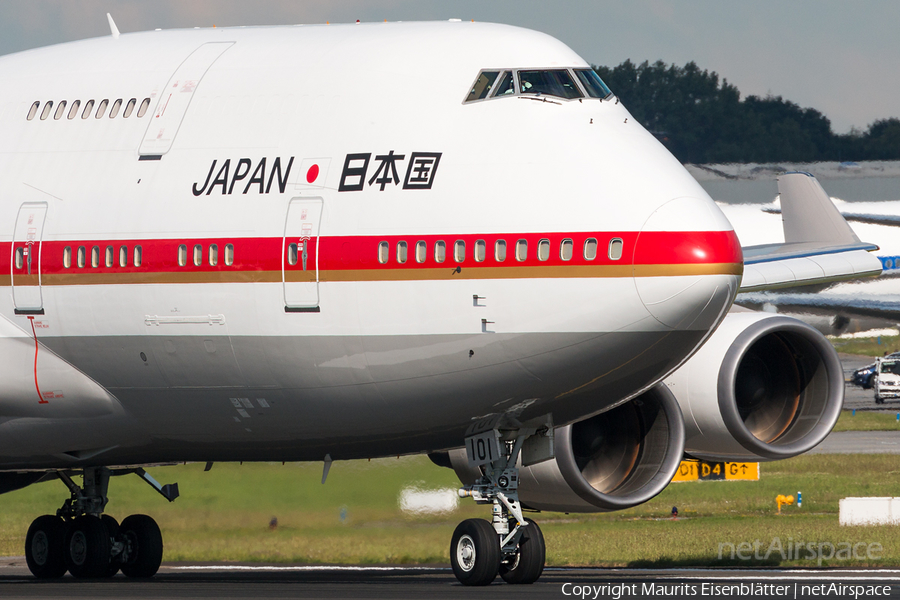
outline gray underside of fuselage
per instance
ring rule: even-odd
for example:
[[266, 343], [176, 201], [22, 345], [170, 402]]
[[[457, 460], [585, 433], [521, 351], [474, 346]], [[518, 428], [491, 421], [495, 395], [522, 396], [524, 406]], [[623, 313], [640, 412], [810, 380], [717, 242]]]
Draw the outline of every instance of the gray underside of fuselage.
[[466, 429], [476, 418], [505, 413], [522, 421], [549, 416], [556, 426], [578, 420], [616, 404], [668, 373], [700, 342], [706, 331], [671, 332], [551, 333], [364, 337], [276, 337], [178, 336], [43, 338], [42, 343], [108, 390], [118, 403], [114, 411], [83, 418], [0, 418], [0, 468], [60, 468], [87, 465], [116, 465], [184, 461], [319, 461], [328, 453], [334, 460], [417, 453], [462, 445]]

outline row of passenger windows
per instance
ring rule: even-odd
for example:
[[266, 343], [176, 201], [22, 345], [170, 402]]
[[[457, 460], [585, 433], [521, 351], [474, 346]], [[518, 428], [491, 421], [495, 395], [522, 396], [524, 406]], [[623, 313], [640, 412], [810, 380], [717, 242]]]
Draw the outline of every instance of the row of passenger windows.
[[[209, 266], [217, 266], [219, 262], [219, 248], [217, 244], [210, 244], [208, 248], [207, 259]], [[192, 253], [192, 261], [194, 266], [202, 266], [204, 262], [204, 252], [202, 244], [195, 244]], [[187, 265], [188, 259], [188, 250], [187, 245], [183, 244], [178, 247], [177, 256], [178, 265], [183, 267]], [[234, 259], [234, 248], [232, 244], [226, 244], [224, 248], [224, 263], [227, 267], [233, 265]]]
[[[609, 241], [607, 255], [610, 260], [620, 260], [623, 253], [623, 239], [614, 238]], [[558, 250], [560, 260], [571, 261], [574, 251], [574, 242], [570, 237], [561, 241]], [[598, 242], [596, 238], [587, 238], [584, 243], [582, 250], [585, 260], [593, 261], [597, 256]], [[551, 242], [547, 239], [541, 239], [537, 245], [536, 258], [541, 261], [549, 261], [551, 253]], [[473, 257], [476, 262], [485, 262], [487, 255], [487, 245], [485, 240], [475, 240]], [[414, 250], [414, 258], [417, 263], [424, 263], [428, 258], [428, 244], [424, 241], [417, 241]], [[522, 262], [528, 258], [528, 240], [520, 239], [515, 243], [514, 254], [516, 260]], [[400, 241], [396, 243], [395, 261], [402, 264], [407, 263], [409, 251], [407, 241]], [[457, 263], [462, 263], [466, 258], [466, 242], [458, 239], [453, 245], [453, 260]], [[493, 257], [496, 262], [504, 262], [507, 257], [507, 242], [501, 239], [495, 242]], [[435, 262], [442, 263], [446, 260], [446, 244], [442, 239], [434, 242], [433, 255]], [[390, 244], [383, 240], [378, 247], [378, 260], [382, 265], [390, 261]]]
[[482, 70], [476, 79], [465, 101], [466, 103], [485, 99], [516, 95], [545, 95], [566, 99], [591, 98], [603, 99], [613, 95], [611, 91], [593, 69], [558, 69], [522, 70]]
[[[129, 267], [129, 247], [124, 245], [119, 247], [117, 257], [115, 247], [110, 245], [105, 247], [104, 259], [102, 264], [109, 268], [117, 266], [122, 267]], [[75, 252], [75, 266], [82, 268], [86, 267], [88, 263], [86, 246], [79, 246]], [[93, 246], [90, 251], [90, 267], [96, 268], [101, 266], [101, 246]], [[142, 262], [142, 247], [138, 245], [133, 248], [131, 262], [134, 267], [140, 267]], [[63, 253], [63, 266], [70, 269], [73, 265], [73, 252], [72, 247], [66, 246]]]
[[[47, 120], [52, 113], [54, 120], [60, 120], [65, 114], [68, 120], [74, 120], [81, 111], [81, 119], [87, 119], [93, 114], [96, 119], [101, 119], [106, 113], [107, 108], [109, 107], [109, 118], [116, 118], [121, 111], [124, 118], [130, 117], [137, 106], [137, 98], [132, 98], [125, 103], [124, 111], [122, 111], [124, 99], [117, 99], [109, 106], [110, 100], [104, 99], [96, 104], [96, 112], [94, 112], [95, 100], [91, 99], [85, 102], [83, 108], [80, 100], [75, 100], [69, 105], [65, 99], [58, 103], [54, 112], [54, 101], [46, 101], [41, 111], [41, 101], [35, 101], [31, 106], [27, 115], [27, 121], [33, 120], [40, 110], [40, 120]], [[137, 118], [144, 117], [150, 105], [150, 98], [144, 98], [137, 110]]]

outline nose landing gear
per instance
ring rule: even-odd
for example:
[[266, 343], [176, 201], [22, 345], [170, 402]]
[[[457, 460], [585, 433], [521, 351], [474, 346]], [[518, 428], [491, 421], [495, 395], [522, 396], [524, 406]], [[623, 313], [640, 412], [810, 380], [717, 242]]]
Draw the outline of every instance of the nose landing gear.
[[[518, 469], [516, 465], [524, 440], [534, 434], [536, 430], [520, 430], [514, 441], [499, 442], [494, 445], [496, 452], [487, 451], [484, 455], [488, 457], [498, 456], [497, 460], [484, 460], [484, 475], [472, 485], [459, 490], [460, 497], [471, 497], [479, 504], [492, 504], [492, 521], [469, 519], [458, 525], [451, 539], [450, 558], [454, 575], [464, 585], [478, 586], [490, 584], [498, 574], [509, 584], [532, 584], [541, 576], [545, 562], [545, 545], [542, 533], [536, 522], [524, 520], [518, 497]], [[492, 437], [478, 436], [490, 446], [501, 437], [496, 430]]]
[[[26, 536], [25, 555], [29, 569], [34, 576], [40, 579], [60, 578], [68, 571], [76, 578], [97, 578], [112, 577], [120, 570], [128, 577], [150, 577], [156, 573], [162, 561], [163, 544], [159, 527], [151, 517], [144, 515], [129, 515], [120, 526], [112, 516], [102, 514], [108, 501], [107, 494], [110, 472], [107, 467], [84, 468], [84, 486], [75, 485], [69, 473], [60, 471], [56, 474], [70, 490], [71, 496], [55, 514], [41, 516], [33, 521]], [[136, 472], [172, 502], [178, 495], [177, 486], [161, 486], [141, 469], [117, 473]]]

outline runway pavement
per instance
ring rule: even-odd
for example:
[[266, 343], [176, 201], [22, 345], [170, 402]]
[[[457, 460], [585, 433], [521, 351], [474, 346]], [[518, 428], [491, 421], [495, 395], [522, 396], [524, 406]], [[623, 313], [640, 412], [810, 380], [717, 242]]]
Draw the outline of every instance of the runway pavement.
[[157, 576], [149, 580], [128, 580], [120, 575], [110, 580], [76, 580], [70, 577], [48, 582], [31, 579], [22, 559], [5, 559], [0, 568], [0, 598], [110, 598], [133, 597], [145, 599], [167, 598], [372, 598], [404, 598], [438, 600], [446, 598], [674, 598], [694, 598], [717, 595], [788, 599], [837, 597], [848, 598], [900, 598], [900, 570], [892, 569], [637, 569], [549, 568], [535, 585], [517, 586], [507, 585], [500, 580], [485, 588], [466, 588], [458, 584], [449, 569], [444, 567], [332, 567], [291, 565], [249, 565], [165, 564]]

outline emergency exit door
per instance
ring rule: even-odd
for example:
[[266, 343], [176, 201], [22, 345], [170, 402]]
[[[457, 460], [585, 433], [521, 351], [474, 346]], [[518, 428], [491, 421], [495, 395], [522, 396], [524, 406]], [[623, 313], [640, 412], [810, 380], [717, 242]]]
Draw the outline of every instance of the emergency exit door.
[[44, 314], [41, 289], [41, 245], [43, 228], [48, 205], [43, 202], [22, 204], [17, 215], [12, 246], [11, 277], [15, 310], [15, 314]]
[[283, 277], [285, 308], [286, 312], [319, 312], [319, 230], [324, 200], [320, 198], [296, 198], [290, 201], [286, 221], [282, 252]]

